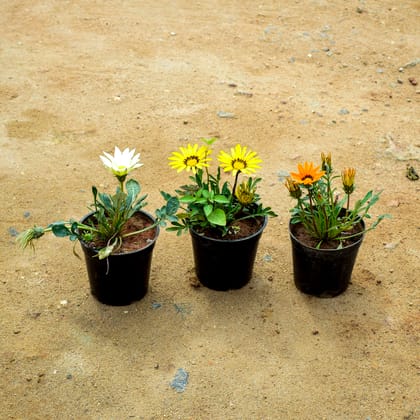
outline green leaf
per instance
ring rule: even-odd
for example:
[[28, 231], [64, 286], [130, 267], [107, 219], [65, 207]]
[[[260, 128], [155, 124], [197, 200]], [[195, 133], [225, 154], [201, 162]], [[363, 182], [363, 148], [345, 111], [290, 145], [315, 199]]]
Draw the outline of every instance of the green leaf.
[[226, 196], [222, 195], [217, 195], [214, 197], [214, 201], [221, 204], [227, 204], [231, 201]]
[[139, 200], [135, 203], [133, 204], [131, 208], [128, 212], [129, 217], [130, 217], [135, 213], [140, 210], [148, 204], [143, 201], [145, 197], [143, 199]]
[[136, 180], [132, 179], [131, 179], [126, 182], [126, 188], [127, 194], [131, 196], [134, 199], [140, 192], [141, 188], [139, 184]]
[[211, 213], [212, 213], [213, 209], [213, 205], [209, 204], [208, 204], [203, 207], [203, 208], [205, 216], [208, 218]]
[[222, 189], [221, 193], [226, 196], [229, 196], [230, 194], [229, 184], [226, 182], [225, 182], [222, 187]]
[[64, 237], [69, 236], [71, 235], [71, 231], [66, 227], [64, 223], [53, 223], [51, 226], [52, 231], [55, 236], [58, 237]]
[[171, 195], [170, 194], [163, 191], [160, 191], [161, 194], [165, 201], [168, 201], [171, 197]]
[[207, 215], [207, 220], [211, 223], [216, 224], [214, 225], [225, 226], [226, 224], [226, 215], [224, 211], [222, 209], [218, 208], [219, 209], [215, 209], [208, 217]]
[[218, 139], [215, 137], [211, 137], [213, 138], [201, 138], [201, 140], [209, 146], [210, 146]]
[[166, 209], [166, 213], [168, 216], [176, 214], [179, 208], [179, 203], [180, 205], [179, 199], [176, 197], [172, 197], [167, 200]]
[[188, 196], [184, 196], [180, 198], [180, 202], [183, 203], [188, 204], [192, 202], [194, 202], [195, 199], [196, 198], [190, 195]]
[[369, 200], [370, 200], [373, 194], [373, 191], [369, 191], [361, 200], [358, 200], [356, 204], [357, 204], [361, 207], [364, 204]]
[[99, 198], [101, 202], [106, 209], [111, 209], [113, 206], [112, 200], [109, 194], [103, 193], [98, 193]]

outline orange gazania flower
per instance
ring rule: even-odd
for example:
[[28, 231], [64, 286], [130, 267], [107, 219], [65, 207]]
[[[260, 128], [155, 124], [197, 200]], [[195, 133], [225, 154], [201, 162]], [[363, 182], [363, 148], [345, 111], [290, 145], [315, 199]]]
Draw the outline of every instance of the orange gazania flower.
[[290, 173], [291, 177], [301, 184], [307, 185], [311, 185], [319, 180], [325, 173], [325, 171], [319, 171], [320, 166], [314, 167], [314, 164], [311, 162], [305, 162], [303, 165], [299, 163], [298, 166], [298, 173]]

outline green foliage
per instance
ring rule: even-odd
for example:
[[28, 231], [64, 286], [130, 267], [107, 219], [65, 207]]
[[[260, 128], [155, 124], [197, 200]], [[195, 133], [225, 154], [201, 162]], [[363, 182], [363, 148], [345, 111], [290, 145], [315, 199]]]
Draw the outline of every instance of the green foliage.
[[146, 195], [139, 196], [141, 188], [138, 182], [132, 179], [125, 182], [126, 191], [121, 190], [123, 183], [119, 184], [114, 195], [99, 192], [95, 186], [92, 187], [93, 203], [89, 208], [93, 213], [84, 224], [74, 220], [52, 222], [45, 228], [36, 226], [24, 232], [18, 237], [18, 241], [22, 247], [33, 246], [33, 241], [48, 232], [52, 232], [57, 237], [67, 237], [72, 241], [79, 240], [87, 242], [96, 242], [106, 244], [98, 252], [98, 257], [102, 259], [106, 258], [119, 247], [124, 237], [129, 235], [133, 235], [152, 228], [158, 225], [166, 227], [166, 221], [173, 222], [177, 220], [176, 213], [180, 204], [177, 198], [168, 198], [166, 205], [156, 210], [155, 223], [139, 231], [128, 234], [122, 234], [126, 222], [146, 205]]
[[350, 205], [350, 194], [344, 194], [341, 199], [337, 190], [333, 186], [333, 180], [339, 176], [333, 176], [331, 171], [328, 167], [326, 172], [320, 180], [310, 185], [304, 185], [300, 187], [306, 190], [306, 194], [298, 194], [297, 203], [295, 207], [291, 209], [291, 223], [296, 224], [300, 223], [304, 226], [307, 233], [319, 240], [318, 247], [325, 241], [332, 240], [336, 240], [340, 242], [340, 246], [344, 240], [361, 235], [364, 233], [373, 229], [384, 219], [391, 216], [386, 214], [378, 216], [375, 222], [368, 228], [361, 232], [354, 233], [352, 230], [362, 220], [371, 218], [370, 209], [379, 201], [380, 193], [369, 192], [361, 199], [357, 200], [352, 209]]
[[96, 187], [92, 187], [94, 202], [91, 209], [94, 213], [94, 217], [92, 223], [96, 230], [95, 235], [98, 240], [108, 243], [115, 238], [119, 237], [124, 226], [129, 219], [146, 205], [146, 195], [139, 196], [141, 188], [137, 181], [131, 179], [126, 182], [126, 192], [122, 191], [118, 186], [114, 195], [98, 192]]
[[[198, 169], [195, 175], [189, 177], [191, 183], [180, 187], [176, 192], [176, 197], [162, 191], [162, 195], [168, 204], [172, 200], [176, 199], [179, 203], [180, 211], [177, 215], [171, 222], [171, 226], [166, 230], [176, 232], [178, 235], [192, 228], [204, 230], [210, 228], [218, 231], [223, 235], [228, 234], [232, 229], [232, 224], [236, 221], [246, 218], [264, 216], [277, 216], [269, 207], [265, 208], [259, 203], [260, 197], [256, 193], [252, 202], [245, 205], [240, 203], [232, 191], [228, 182], [222, 182], [220, 169], [219, 167], [215, 176], [203, 171], [202, 169]], [[252, 185], [255, 187], [261, 180], [260, 178], [255, 179], [249, 178]]]

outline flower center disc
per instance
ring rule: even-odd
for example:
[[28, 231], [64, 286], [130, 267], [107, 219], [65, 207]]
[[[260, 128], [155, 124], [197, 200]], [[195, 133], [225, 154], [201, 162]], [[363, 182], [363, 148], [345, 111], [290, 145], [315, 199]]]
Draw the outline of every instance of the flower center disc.
[[185, 165], [190, 167], [194, 167], [198, 164], [199, 160], [198, 157], [194, 156], [191, 156], [186, 159], [185, 159], [184, 163]]
[[232, 167], [236, 170], [242, 171], [245, 167], [246, 169], [246, 163], [245, 161], [240, 159], [236, 159], [233, 163]]

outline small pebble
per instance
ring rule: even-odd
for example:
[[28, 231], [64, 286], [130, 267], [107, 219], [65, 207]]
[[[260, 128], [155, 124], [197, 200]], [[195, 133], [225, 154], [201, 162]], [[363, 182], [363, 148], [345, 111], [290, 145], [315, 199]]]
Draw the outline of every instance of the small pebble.
[[230, 119], [235, 118], [235, 115], [232, 113], [223, 111], [219, 111], [218, 110], [217, 115], [219, 118], [223, 118]]
[[406, 172], [406, 176], [409, 180], [414, 181], [418, 180], [419, 178], [419, 176], [417, 172], [414, 167], [408, 164], [407, 163]]
[[9, 235], [13, 237], [17, 237], [19, 233], [14, 227], [9, 227], [8, 230]]
[[233, 95], [238, 96], [252, 97], [253, 95], [253, 93], [242, 91], [238, 91]]

